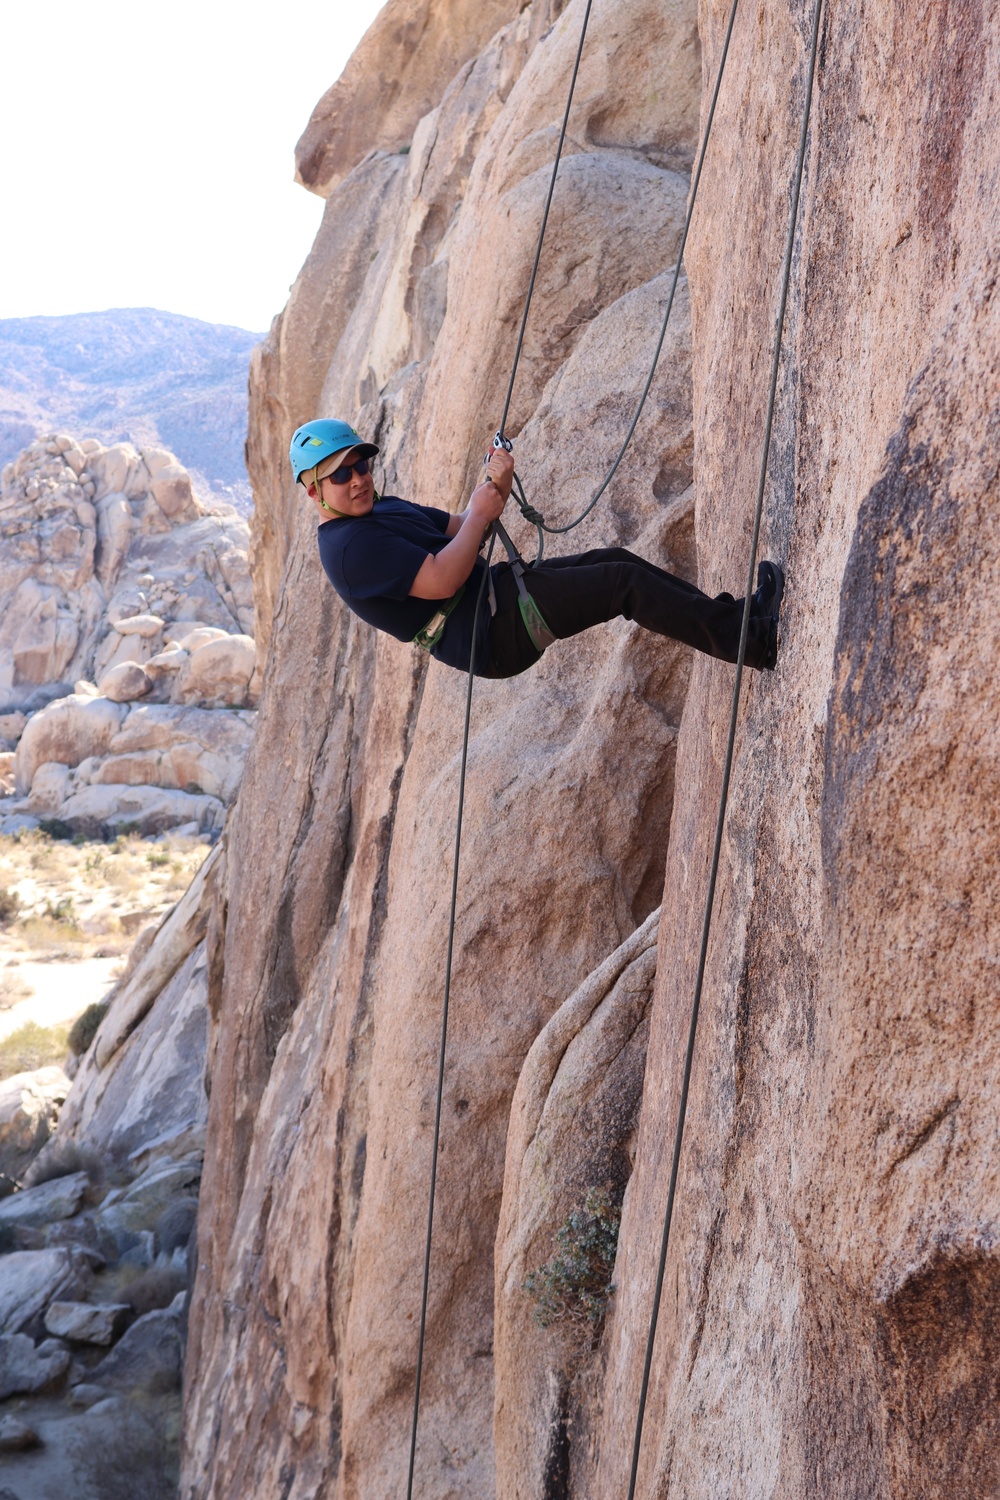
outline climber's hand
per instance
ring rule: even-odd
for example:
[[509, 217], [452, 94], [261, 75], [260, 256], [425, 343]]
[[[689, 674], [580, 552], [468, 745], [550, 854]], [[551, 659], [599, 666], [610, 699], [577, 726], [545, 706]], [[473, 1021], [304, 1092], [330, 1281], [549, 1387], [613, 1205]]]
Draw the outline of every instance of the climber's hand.
[[512, 486], [514, 470], [514, 459], [511, 453], [502, 449], [494, 449], [488, 456], [485, 464], [487, 481], [492, 481], [500, 492], [505, 502], [509, 498]]

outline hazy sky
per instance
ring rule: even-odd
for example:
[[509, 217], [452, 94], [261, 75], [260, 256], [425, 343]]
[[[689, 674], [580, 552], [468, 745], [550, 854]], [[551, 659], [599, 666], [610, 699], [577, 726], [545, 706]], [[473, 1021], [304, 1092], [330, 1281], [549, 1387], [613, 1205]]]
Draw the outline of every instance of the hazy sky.
[[382, 5], [379, 0], [179, 0], [4, 0], [0, 7], [0, 55], [4, 60], [0, 104], [0, 318], [147, 306], [262, 332], [283, 305], [319, 222], [323, 201], [294, 183], [293, 149], [315, 103], [342, 70], [352, 50]]

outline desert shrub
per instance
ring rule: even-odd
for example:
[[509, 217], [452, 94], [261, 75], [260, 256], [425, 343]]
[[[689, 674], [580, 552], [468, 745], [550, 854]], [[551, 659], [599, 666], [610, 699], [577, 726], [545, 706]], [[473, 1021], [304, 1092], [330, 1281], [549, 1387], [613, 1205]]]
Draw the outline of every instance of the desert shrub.
[[0, 1010], [8, 1009], [18, 1001], [30, 997], [34, 992], [31, 985], [20, 975], [16, 968], [8, 968], [0, 972]]
[[613, 1288], [612, 1277], [622, 1211], [605, 1189], [591, 1189], [587, 1194], [582, 1208], [571, 1213], [555, 1235], [559, 1250], [548, 1262], [526, 1278], [522, 1288], [535, 1304], [534, 1320], [543, 1328], [564, 1320], [572, 1324], [596, 1327], [604, 1317]]
[[73, 1024], [68, 1037], [68, 1047], [75, 1056], [82, 1056], [89, 1048], [108, 1009], [108, 1002], [103, 1001], [90, 1004]]
[[0, 925], [4, 925], [14, 920], [17, 916], [21, 907], [21, 898], [13, 888], [0, 887]]
[[75, 922], [54, 918], [47, 915], [25, 918], [22, 929], [25, 940], [34, 948], [52, 951], [60, 951], [65, 949], [67, 944], [79, 944], [86, 941], [85, 935]]
[[186, 1290], [187, 1282], [185, 1274], [171, 1266], [153, 1266], [142, 1272], [128, 1285], [123, 1294], [123, 1300], [132, 1306], [138, 1317], [152, 1311], [168, 1307], [180, 1291]]
[[18, 1073], [36, 1070], [43, 1067], [63, 1063], [68, 1049], [68, 1026], [42, 1027], [33, 1022], [27, 1022], [15, 1032], [0, 1041], [0, 1079], [8, 1078]]
[[74, 834], [73, 829], [63, 820], [56, 818], [49, 818], [39, 820], [39, 830], [52, 839], [63, 841], [72, 841]]
[[73, 896], [67, 895], [54, 902], [50, 900], [46, 902], [44, 915], [53, 921], [70, 925], [76, 925], [76, 914]]
[[32, 1165], [28, 1172], [27, 1183], [32, 1187], [80, 1172], [86, 1172], [93, 1185], [103, 1181], [104, 1170], [102, 1161], [98, 1153], [92, 1149], [69, 1140], [61, 1142], [56, 1139]]

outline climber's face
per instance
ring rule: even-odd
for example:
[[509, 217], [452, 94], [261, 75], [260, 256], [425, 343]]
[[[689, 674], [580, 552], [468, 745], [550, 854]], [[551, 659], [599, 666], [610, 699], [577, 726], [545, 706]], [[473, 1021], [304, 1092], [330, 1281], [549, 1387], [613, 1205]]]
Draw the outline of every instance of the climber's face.
[[319, 482], [317, 497], [315, 485], [309, 488], [310, 496], [321, 500], [329, 510], [347, 516], [363, 516], [371, 511], [374, 501], [374, 481], [369, 467], [368, 472], [358, 474], [356, 465], [356, 448], [337, 456], [337, 468]]

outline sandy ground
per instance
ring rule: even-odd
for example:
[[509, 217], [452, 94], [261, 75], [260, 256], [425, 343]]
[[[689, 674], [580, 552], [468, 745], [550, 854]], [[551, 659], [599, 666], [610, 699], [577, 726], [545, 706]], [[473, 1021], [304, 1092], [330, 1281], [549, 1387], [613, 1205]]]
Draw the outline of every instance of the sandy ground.
[[198, 838], [147, 840], [129, 836], [110, 843], [92, 842], [77, 844], [55, 840], [37, 831], [0, 838], [0, 1042], [30, 1022], [46, 1028], [70, 1023], [92, 1003], [102, 999], [121, 972], [130, 947], [143, 928], [158, 922], [179, 898], [208, 853], [208, 843]]
[[122, 959], [115, 957], [100, 958], [58, 959], [50, 962], [26, 961], [17, 966], [18, 976], [31, 993], [0, 1012], [0, 1041], [30, 1021], [46, 1028], [73, 1021], [91, 1004], [101, 1000], [114, 983], [122, 969]]

